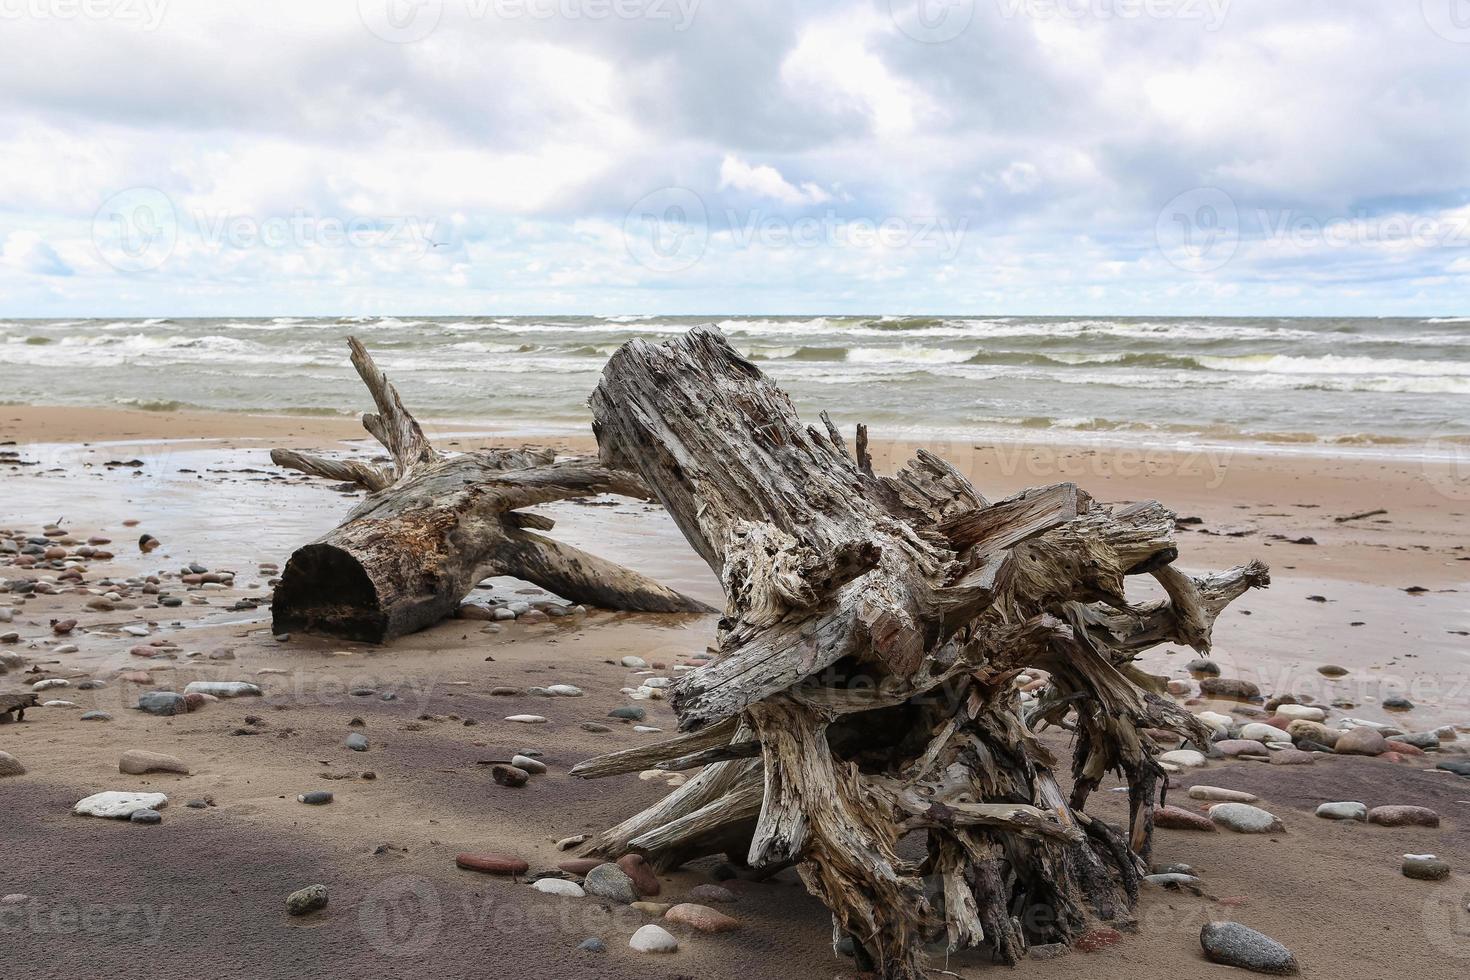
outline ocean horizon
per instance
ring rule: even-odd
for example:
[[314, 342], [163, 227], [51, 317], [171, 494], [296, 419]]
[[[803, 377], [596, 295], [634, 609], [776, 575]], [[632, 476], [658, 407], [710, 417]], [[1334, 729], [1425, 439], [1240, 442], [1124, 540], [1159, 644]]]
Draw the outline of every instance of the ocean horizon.
[[0, 363], [8, 368], [4, 403], [309, 415], [354, 415], [363, 408], [360, 388], [346, 355], [345, 337], [358, 334], [424, 417], [493, 421], [512, 430], [579, 429], [591, 420], [585, 404], [609, 355], [630, 338], [664, 340], [701, 323], [719, 327], [739, 350], [787, 389], [805, 417], [824, 409], [841, 422], [863, 421], [884, 437], [934, 436], [1172, 446], [1243, 443], [1280, 450], [1459, 457], [1470, 440], [1470, 317], [1393, 318], [957, 316], [674, 316], [628, 314], [600, 316], [147, 318], [11, 319], [0, 321]]

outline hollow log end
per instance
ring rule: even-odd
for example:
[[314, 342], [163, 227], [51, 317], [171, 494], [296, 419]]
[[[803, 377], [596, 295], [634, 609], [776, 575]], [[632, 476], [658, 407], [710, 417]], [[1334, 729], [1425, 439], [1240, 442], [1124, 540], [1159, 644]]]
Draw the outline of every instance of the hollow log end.
[[362, 565], [347, 551], [334, 545], [318, 542], [301, 547], [291, 557], [274, 592], [272, 603], [272, 629], [277, 635], [292, 632], [324, 633], [344, 639], [381, 643], [388, 639], [389, 618], [379, 603], [377, 591]]

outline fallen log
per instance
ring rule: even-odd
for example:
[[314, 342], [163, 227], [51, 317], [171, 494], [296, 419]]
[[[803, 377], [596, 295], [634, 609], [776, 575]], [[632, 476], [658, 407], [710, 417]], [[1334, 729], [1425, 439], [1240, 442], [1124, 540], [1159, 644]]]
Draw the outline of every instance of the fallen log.
[[353, 363], [376, 402], [377, 412], [363, 415], [363, 425], [390, 452], [392, 465], [335, 459], [278, 448], [271, 453], [276, 464], [329, 479], [356, 483], [369, 494], [332, 532], [294, 552], [272, 597], [273, 630], [278, 633], [302, 631], [378, 643], [425, 628], [452, 614], [477, 582], [487, 576], [511, 576], [531, 582], [571, 601], [622, 610], [656, 612], [707, 612], [710, 607], [626, 568], [534, 532], [552, 529], [552, 519], [521, 509], [557, 500], [611, 493], [646, 499], [649, 493], [635, 475], [606, 468], [590, 457], [556, 460], [552, 451], [490, 449], [454, 455], [438, 453], [361, 343], [349, 338]]
[[[1176, 570], [1175, 515], [1152, 501], [1114, 512], [1072, 484], [1043, 487], [992, 504], [948, 463], [923, 451], [894, 477], [875, 475], [861, 426], [854, 456], [827, 417], [822, 428], [801, 424], [788, 398], [712, 329], [700, 328], [662, 346], [633, 340], [613, 355], [591, 400], [603, 464], [639, 473], [723, 583], [728, 603], [718, 631], [718, 658], [677, 682], [670, 694], [683, 736], [583, 763], [572, 774], [590, 778], [647, 767], [704, 768], [656, 805], [586, 842], [583, 853], [610, 858], [637, 851], [658, 869], [722, 851], [768, 871], [795, 862], [806, 885], [833, 912], [833, 942], [850, 937], [860, 967], [903, 980], [927, 976], [926, 944], [937, 941], [950, 950], [984, 946], [1000, 962], [1015, 963], [1031, 944], [1072, 942], [1096, 921], [1129, 921], [1151, 842], [1152, 810], [1165, 782], [1144, 729], [1167, 729], [1204, 748], [1212, 734], [1130, 663], [1136, 650], [1170, 640], [1208, 652], [1213, 621], [1227, 602], [1270, 578], [1258, 562], [1222, 575], [1194, 578]], [[1109, 771], [1127, 781], [1131, 814], [1126, 832], [1084, 811], [1089, 796]], [[1046, 723], [1074, 729], [1070, 795], [1054, 776], [1060, 762], [1035, 734]], [[1168, 598], [1135, 608], [1124, 593], [1127, 576], [1156, 577]], [[1048, 686], [1024, 700], [1013, 679], [1025, 669], [1048, 672]], [[915, 862], [898, 845], [912, 831], [927, 838], [926, 857]]]

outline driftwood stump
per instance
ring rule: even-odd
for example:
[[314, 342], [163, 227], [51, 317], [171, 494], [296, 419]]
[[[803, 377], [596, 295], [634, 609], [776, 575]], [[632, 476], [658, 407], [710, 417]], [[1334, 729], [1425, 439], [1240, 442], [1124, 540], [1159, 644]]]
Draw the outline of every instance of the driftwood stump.
[[378, 412], [363, 415], [363, 426], [388, 449], [393, 466], [338, 460], [281, 449], [271, 452], [274, 463], [310, 474], [358, 484], [370, 493], [337, 528], [291, 555], [271, 602], [275, 632], [299, 630], [379, 643], [430, 626], [451, 614], [480, 579], [498, 574], [522, 578], [572, 601], [623, 610], [658, 612], [706, 612], [709, 607], [626, 568], [536, 533], [553, 528], [552, 519], [520, 509], [556, 500], [610, 493], [647, 498], [647, 490], [635, 475], [606, 468], [590, 457], [556, 461], [551, 450], [484, 450], [456, 455], [437, 453], [362, 344], [350, 338], [353, 364], [373, 396]]
[[[788, 398], [712, 329], [700, 328], [661, 347], [635, 340], [614, 354], [591, 401], [604, 464], [639, 472], [724, 584], [728, 606], [719, 626], [718, 659], [683, 678], [670, 693], [682, 736], [588, 761], [572, 771], [589, 778], [656, 767], [701, 770], [661, 802], [589, 841], [583, 852], [611, 858], [637, 851], [660, 869], [711, 853], [730, 852], [759, 870], [798, 864], [803, 881], [833, 914], [834, 942], [850, 936], [860, 965], [886, 978], [923, 978], [928, 942], [953, 950], [986, 946], [997, 960], [1014, 964], [1031, 944], [1071, 942], [1095, 921], [1129, 919], [1151, 842], [1152, 810], [1166, 783], [1145, 729], [1168, 729], [1203, 748], [1212, 734], [1131, 663], [1136, 650], [1173, 641], [1208, 652], [1212, 622], [1230, 600], [1270, 579], [1260, 563], [1197, 579], [1175, 569], [1174, 515], [1153, 501], [1112, 512], [1072, 484], [1043, 487], [991, 504], [945, 461], [923, 451], [894, 477], [874, 473], [861, 425], [852, 452], [826, 416], [822, 429], [801, 424]], [[1110, 771], [1128, 782], [1132, 825], [1126, 832], [1084, 812], [1089, 795]], [[1044, 724], [1073, 730], [1072, 793], [1065, 797], [1054, 775], [1060, 763], [1035, 735]], [[1124, 595], [1127, 575], [1153, 575], [1169, 598], [1136, 607]], [[1013, 680], [1026, 668], [1048, 671], [1050, 683], [1032, 700], [1023, 700]], [[928, 843], [921, 859], [908, 858], [899, 840], [917, 830]]]

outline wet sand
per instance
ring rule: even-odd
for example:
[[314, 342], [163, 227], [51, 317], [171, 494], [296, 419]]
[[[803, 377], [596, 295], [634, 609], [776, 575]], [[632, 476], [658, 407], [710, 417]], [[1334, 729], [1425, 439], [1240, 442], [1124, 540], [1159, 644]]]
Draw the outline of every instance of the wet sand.
[[[16, 652], [74, 686], [49, 692], [79, 706], [31, 710], [23, 724], [0, 726], [0, 748], [22, 760], [29, 773], [3, 780], [8, 848], [0, 893], [28, 893], [32, 901], [0, 910], [8, 958], [19, 976], [261, 976], [791, 977], [851, 972], [827, 947], [828, 917], [788, 870], [767, 883], [733, 882], [740, 932], [713, 937], [676, 929], [682, 951], [670, 958], [639, 956], [625, 945], [643, 917], [454, 868], [459, 851], [512, 852], [545, 869], [560, 859], [554, 840], [603, 828], [658, 798], [665, 787], [630, 775], [585, 783], [565, 774], [579, 760], [656, 737], [605, 717], [636, 677], [617, 663], [626, 654], [669, 665], [712, 642], [714, 617], [649, 617], [602, 612], [482, 633], [483, 623], [456, 619], [383, 648], [298, 636], [280, 643], [270, 635], [268, 608], [230, 610], [242, 597], [269, 598], [259, 562], [283, 564], [293, 548], [331, 528], [357, 498], [270, 466], [271, 445], [363, 451], [355, 421], [3, 407], [0, 439], [32, 466], [0, 465], [1, 525], [37, 532], [46, 521], [111, 538], [114, 561], [91, 563], [87, 578], [171, 572], [190, 562], [236, 572], [235, 588], [203, 593], [209, 604], [85, 612], [77, 595], [37, 596], [15, 607]], [[1259, 681], [1264, 691], [1353, 700], [1349, 714], [1417, 730], [1470, 721], [1467, 662], [1465, 501], [1451, 473], [1380, 460], [1244, 454], [1216, 456], [925, 444], [954, 461], [992, 500], [1025, 486], [1072, 478], [1107, 502], [1153, 497], [1203, 522], [1179, 533], [1184, 568], [1216, 570], [1257, 556], [1273, 566], [1273, 588], [1244, 597], [1215, 628], [1222, 674]], [[1432, 768], [1434, 756], [1405, 762], [1327, 757], [1308, 767], [1218, 761], [1180, 780], [1251, 790], [1286, 823], [1286, 833], [1258, 837], [1159, 830], [1155, 861], [1191, 863], [1205, 879], [1205, 896], [1146, 891], [1136, 932], [1103, 952], [1024, 962], [1014, 974], [970, 954], [947, 963], [961, 975], [1186, 977], [1219, 970], [1199, 954], [1198, 925], [1210, 918], [1235, 918], [1289, 945], [1312, 977], [1461, 977], [1470, 958], [1470, 841], [1465, 832], [1470, 783]], [[609, 506], [555, 505], [556, 534], [709, 600], [718, 586], [658, 508], [625, 500]], [[251, 680], [267, 692], [166, 719], [131, 710], [142, 689], [180, 690], [190, 679]], [[171, 798], [158, 828], [70, 816], [71, 804], [102, 789], [162, 790]], [[1311, 815], [1320, 801], [1426, 804], [1443, 817], [1435, 830], [1336, 824]], [[483, 762], [537, 748], [551, 771], [517, 791], [494, 785]], [[190, 764], [192, 775], [120, 776], [116, 758], [129, 747], [173, 754]], [[1410, 881], [1398, 872], [1400, 855], [1430, 851], [1458, 870], [1445, 884]], [[176, 660], [137, 659], [122, 627], [144, 623], [179, 646]], [[304, 920], [285, 917], [285, 894], [316, 881], [332, 890], [328, 909]], [[494, 428], [455, 421], [430, 428], [437, 445], [477, 446]], [[662, 902], [712, 879], [713, 858], [663, 878]], [[492, 688], [577, 684], [586, 697], [491, 696]], [[540, 443], [589, 452], [589, 440], [494, 433], [495, 444]], [[1192, 652], [1159, 649], [1145, 663], [1180, 680]], [[56, 654], [48, 622], [77, 617], [76, 653]], [[672, 732], [677, 724], [664, 701], [642, 701], [650, 725]], [[521, 598], [524, 584], [498, 579], [473, 600]], [[1417, 704], [1408, 714], [1383, 712], [1378, 701], [1401, 690]], [[1122, 820], [1121, 794], [1101, 792], [1091, 809]], [[878, 443], [876, 464], [888, 469], [913, 446]], [[337, 794], [331, 806], [307, 807], [295, 795], [322, 787]], [[503, 721], [516, 712], [546, 715], [549, 724], [528, 726]], [[1314, 669], [1330, 661], [1351, 671], [1331, 682]], [[142, 556], [133, 542], [146, 531], [163, 545]], [[608, 953], [578, 952], [586, 936], [603, 937]], [[353, 730], [370, 738], [365, 754], [343, 746]], [[1334, 518], [1383, 507], [1385, 516], [1341, 523]], [[22, 690], [27, 676], [10, 672], [0, 691]], [[112, 722], [79, 722], [87, 709], [107, 710]], [[132, 669], [150, 672], [146, 685], [116, 678]], [[108, 681], [97, 691], [75, 687], [89, 677]], [[609, 733], [585, 732], [581, 722], [607, 723]]]

